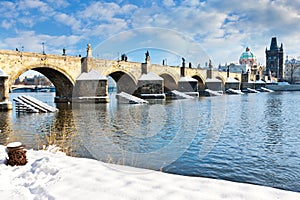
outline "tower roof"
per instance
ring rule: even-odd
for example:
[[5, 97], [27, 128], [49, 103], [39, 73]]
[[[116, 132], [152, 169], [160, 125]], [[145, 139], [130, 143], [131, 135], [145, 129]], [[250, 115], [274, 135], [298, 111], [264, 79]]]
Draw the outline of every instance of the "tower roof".
[[276, 36], [275, 38], [274, 36], [271, 41], [270, 50], [274, 50], [278, 49], [277, 40]]

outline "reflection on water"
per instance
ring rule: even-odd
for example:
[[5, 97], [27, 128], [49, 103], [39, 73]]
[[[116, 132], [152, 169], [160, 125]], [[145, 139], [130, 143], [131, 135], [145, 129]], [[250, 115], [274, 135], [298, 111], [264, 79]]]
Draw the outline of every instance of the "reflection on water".
[[[41, 149], [43, 144], [56, 144], [62, 147], [64, 151], [73, 156], [93, 158], [108, 162], [161, 170], [167, 172], [193, 176], [202, 176], [235, 181], [252, 183], [296, 191], [300, 192], [300, 134], [298, 130], [300, 114], [300, 106], [296, 106], [300, 99], [300, 92], [284, 92], [282, 93], [266, 93], [203, 98], [196, 100], [156, 101], [148, 105], [139, 105], [117, 104], [113, 98], [110, 104], [57, 104], [59, 111], [55, 113], [41, 114], [16, 113], [16, 111], [0, 112], [0, 144], [6, 144], [11, 141], [22, 141], [28, 148]], [[54, 93], [32, 93], [31, 95], [53, 105]], [[12, 98], [20, 94], [10, 94]]]
[[9, 140], [9, 133], [13, 132], [12, 131], [11, 127], [12, 125], [12, 118], [11, 120], [12, 111], [5, 112], [1, 111], [3, 112], [0, 111], [0, 139], [1, 143], [7, 143], [5, 142]]

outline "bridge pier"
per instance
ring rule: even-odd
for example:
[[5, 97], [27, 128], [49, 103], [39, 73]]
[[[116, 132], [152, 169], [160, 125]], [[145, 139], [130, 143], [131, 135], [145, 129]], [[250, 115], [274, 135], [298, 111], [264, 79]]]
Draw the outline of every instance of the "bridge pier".
[[193, 96], [199, 96], [198, 87], [198, 80], [195, 79], [191, 77], [185, 75], [185, 60], [186, 59], [182, 58], [183, 63], [182, 61], [181, 72], [181, 76], [178, 82], [178, 89], [179, 91], [187, 94]]
[[135, 91], [135, 95], [144, 99], [165, 99], [164, 88], [163, 78], [153, 73], [148, 71], [151, 66], [151, 61], [150, 56], [148, 50], [145, 54], [146, 56], [145, 61], [146, 62], [141, 64], [141, 68], [142, 74], [140, 78], [139, 77], [137, 87], [139, 88]]
[[0, 69], [0, 110], [11, 110], [12, 108], [12, 103], [13, 102], [9, 101], [9, 91], [8, 76], [5, 72]]
[[108, 87], [107, 78], [99, 75], [95, 70], [91, 70], [89, 73], [83, 72], [76, 80], [75, 86], [74, 86], [72, 102], [77, 103], [84, 103], [88, 102], [97, 103], [107, 103], [109, 102], [108, 91]]
[[248, 72], [244, 73], [242, 73], [241, 90], [244, 91], [242, 90], [247, 90], [247, 88], [255, 89], [255, 85], [253, 80], [252, 82], [250, 79], [250, 73]]

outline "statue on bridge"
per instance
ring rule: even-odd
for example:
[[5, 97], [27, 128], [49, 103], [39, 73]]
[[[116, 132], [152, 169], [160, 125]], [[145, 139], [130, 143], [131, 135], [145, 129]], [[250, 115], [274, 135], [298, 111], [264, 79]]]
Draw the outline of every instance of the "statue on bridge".
[[185, 58], [182, 57], [182, 67], [185, 67]]
[[121, 61], [123, 61], [127, 62], [128, 57], [127, 56], [126, 54], [122, 54], [121, 57]]
[[92, 57], [92, 49], [91, 44], [87, 44], [87, 57]]
[[213, 67], [211, 60], [210, 58], [209, 60], [209, 69], [212, 69]]
[[146, 63], [150, 62], [150, 55], [147, 49], [147, 52], [145, 54], [146, 58], [145, 59]]

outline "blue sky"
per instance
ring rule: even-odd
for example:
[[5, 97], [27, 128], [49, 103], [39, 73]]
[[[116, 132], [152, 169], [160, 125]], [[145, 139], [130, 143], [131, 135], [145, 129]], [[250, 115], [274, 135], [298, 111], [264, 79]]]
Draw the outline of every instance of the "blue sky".
[[89, 42], [93, 48], [93, 56], [101, 58], [110, 58], [115, 59], [122, 53], [128, 54], [128, 60], [142, 62], [145, 57], [144, 53], [148, 48], [153, 63], [161, 63], [163, 59], [167, 59], [169, 65], [180, 65], [181, 57], [185, 57], [187, 62], [192, 62], [193, 66], [199, 65], [203, 67], [210, 58], [215, 66], [232, 62], [238, 62], [239, 57], [247, 46], [257, 57], [259, 63], [265, 64], [265, 48], [270, 46], [271, 38], [276, 36], [279, 44], [283, 42], [285, 54], [296, 58], [300, 55], [300, 39], [299, 35], [300, 29], [300, 0], [253, 0], [249, 1], [231, 0], [154, 0], [150, 1], [140, 0], [91, 1], [83, 0], [15, 0], [8, 1], [0, 0], [0, 49], [20, 49], [24, 46], [24, 51], [42, 52], [42, 45], [44, 41], [46, 53], [61, 54], [64, 47], [68, 55], [86, 55], [86, 46]]

